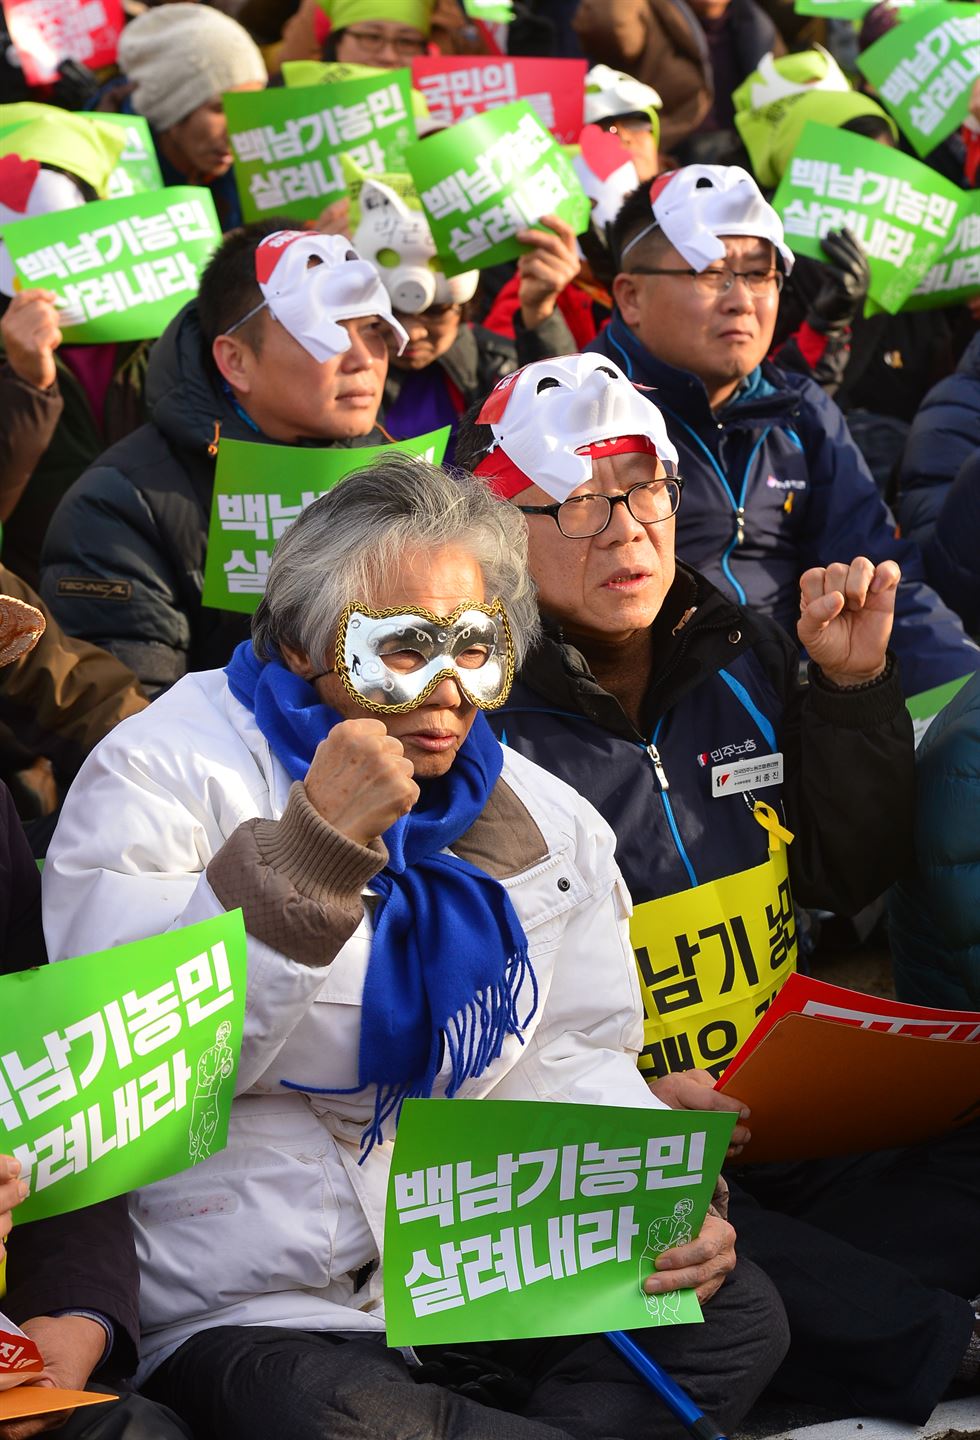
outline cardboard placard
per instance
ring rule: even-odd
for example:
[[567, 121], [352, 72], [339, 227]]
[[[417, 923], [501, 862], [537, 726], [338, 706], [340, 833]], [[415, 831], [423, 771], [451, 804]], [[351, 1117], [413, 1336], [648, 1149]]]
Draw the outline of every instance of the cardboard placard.
[[397, 1128], [386, 1207], [384, 1257], [385, 1315], [388, 1345], [456, 1343], [641, 1328], [701, 1320], [700, 1308], [693, 1290], [647, 1296], [640, 1287], [661, 1252], [698, 1236], [734, 1126], [734, 1114], [519, 1101], [407, 1100]]
[[586, 61], [571, 59], [544, 59], [525, 57], [425, 57], [412, 60], [413, 85], [424, 95], [432, 122], [447, 127], [518, 100], [525, 100], [543, 124], [562, 144], [576, 144], [583, 126]]
[[182, 1171], [225, 1146], [243, 1025], [246, 972], [246, 938], [240, 910], [204, 922], [87, 956], [0, 978], [0, 1153], [16, 1156], [31, 1193], [16, 1209], [16, 1224], [72, 1211]]

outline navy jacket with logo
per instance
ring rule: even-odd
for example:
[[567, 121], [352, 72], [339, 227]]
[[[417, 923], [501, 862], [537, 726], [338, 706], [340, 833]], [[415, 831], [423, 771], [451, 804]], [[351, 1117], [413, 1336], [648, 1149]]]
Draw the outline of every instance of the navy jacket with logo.
[[907, 865], [912, 853], [914, 766], [912, 728], [892, 661], [883, 679], [868, 688], [845, 692], [829, 685], [812, 666], [810, 684], [801, 684], [797, 649], [773, 622], [727, 600], [702, 577], [681, 565], [654, 631], [655, 656], [641, 732], [593, 677], [582, 654], [553, 628], [528, 657], [504, 707], [487, 715], [499, 738], [574, 787], [600, 811], [617, 835], [617, 860], [636, 904], [763, 864], [768, 854], [768, 838], [742, 794], [711, 797], [712, 766], [780, 751], [784, 758], [784, 783], [756, 796], [775, 807], [796, 837], [788, 852], [794, 898], [802, 905], [852, 914], [882, 892]]
[[714, 414], [701, 379], [655, 358], [616, 315], [588, 349], [608, 355], [635, 382], [655, 388], [650, 397], [664, 414], [687, 483], [677, 519], [677, 553], [735, 600], [764, 612], [792, 634], [799, 611], [799, 576], [808, 568], [867, 555], [874, 563], [894, 558], [903, 570], [892, 641], [906, 694], [916, 694], [980, 668], [980, 653], [957, 619], [925, 581], [922, 559], [916, 545], [896, 537], [896, 522], [884, 503], [838, 407], [810, 379], [766, 363], [752, 375], [738, 399]]

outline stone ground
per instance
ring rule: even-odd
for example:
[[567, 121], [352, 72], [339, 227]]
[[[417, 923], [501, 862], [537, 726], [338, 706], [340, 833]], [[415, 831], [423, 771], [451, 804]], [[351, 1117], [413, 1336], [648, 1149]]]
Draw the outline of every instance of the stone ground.
[[[766, 1396], [754, 1409], [743, 1426], [730, 1440], [980, 1440], [980, 1398], [979, 1394], [946, 1402], [935, 1411], [925, 1427], [917, 1427], [863, 1417], [842, 1418], [813, 1406], [787, 1404], [776, 1397]], [[884, 942], [856, 948], [838, 948], [831, 945], [821, 945], [812, 965], [812, 973], [820, 979], [871, 994], [889, 996], [894, 995], [889, 954]]]

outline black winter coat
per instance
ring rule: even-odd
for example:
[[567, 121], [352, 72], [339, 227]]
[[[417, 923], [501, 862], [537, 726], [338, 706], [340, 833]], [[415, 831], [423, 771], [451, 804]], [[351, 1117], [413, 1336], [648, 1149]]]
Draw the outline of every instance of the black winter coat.
[[[114, 1346], [102, 1369], [102, 1378], [128, 1376], [135, 1370], [139, 1337], [138, 1304], [139, 1281], [134, 1241], [125, 1195], [61, 1216], [18, 1225], [16, 1209], [14, 1229], [8, 1242], [7, 1293], [2, 1302], [3, 1312], [16, 1323], [64, 1309], [88, 1309], [104, 1315], [114, 1324]], [[47, 963], [41, 924], [40, 877], [7, 787], [0, 783], [0, 976]], [[4, 1034], [0, 1006], [0, 1043], [5, 1048], [16, 1047], [17, 1037]]]

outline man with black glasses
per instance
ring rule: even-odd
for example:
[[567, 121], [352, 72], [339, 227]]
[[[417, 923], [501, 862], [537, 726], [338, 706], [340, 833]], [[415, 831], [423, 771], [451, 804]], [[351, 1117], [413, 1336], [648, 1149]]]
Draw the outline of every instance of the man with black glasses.
[[[799, 682], [797, 645], [774, 622], [732, 601], [675, 556], [675, 528], [704, 475], [695, 468], [685, 476], [658, 407], [603, 356], [587, 355], [537, 362], [502, 380], [458, 438], [457, 458], [527, 517], [529, 568], [538, 588], [544, 634], [524, 661], [508, 699], [489, 719], [504, 743], [572, 785], [597, 808], [616, 833], [616, 856], [633, 900], [631, 933], [646, 1015], [640, 1065], [657, 1097], [679, 1109], [739, 1109], [732, 1159], [748, 1139], [751, 1116], [713, 1084], [796, 963], [795, 903], [853, 913], [894, 879], [911, 856], [914, 785], [912, 730], [888, 645], [900, 576], [895, 561], [854, 560], [810, 568], [797, 580], [797, 640], [810, 654], [809, 685]], [[970, 1302], [980, 1289], [975, 1233], [980, 1126], [975, 1124], [926, 1145], [866, 1156], [732, 1170], [730, 1214], [742, 1251], [775, 1282], [790, 1319], [791, 1348], [775, 1382], [792, 1396], [845, 1414], [874, 1414], [922, 1423], [952, 1381], [980, 1377], [980, 1323]]]
[[748, 173], [738, 167], [691, 165], [640, 186], [625, 202], [613, 227], [612, 242], [619, 270], [612, 287], [617, 308], [608, 327], [588, 348], [613, 359], [634, 382], [654, 387], [656, 400], [691, 481], [678, 521], [678, 552], [734, 600], [765, 612], [791, 633], [796, 619], [798, 576], [806, 569], [865, 555], [876, 563], [894, 559], [902, 569], [892, 640], [907, 696], [960, 677], [978, 668], [980, 654], [958, 621], [926, 584], [917, 546], [896, 538], [896, 526], [837, 407], [811, 379], [765, 361], [771, 348], [783, 281], [794, 265], [779, 218]]

